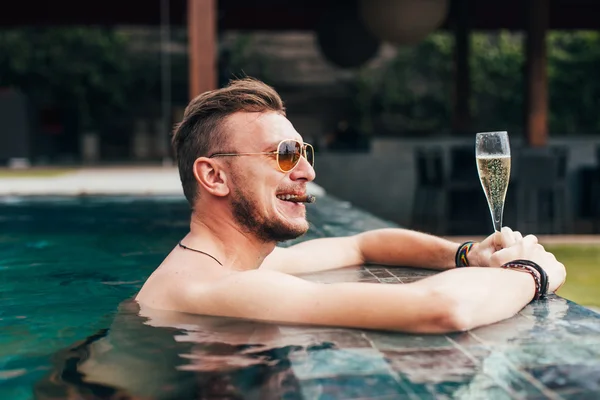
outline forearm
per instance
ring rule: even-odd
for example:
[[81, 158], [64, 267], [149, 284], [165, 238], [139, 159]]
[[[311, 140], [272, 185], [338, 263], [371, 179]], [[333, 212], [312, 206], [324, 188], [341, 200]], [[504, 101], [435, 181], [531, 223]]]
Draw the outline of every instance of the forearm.
[[417, 285], [423, 285], [440, 293], [451, 303], [455, 305], [454, 314], [460, 330], [466, 330], [500, 321], [512, 317], [533, 299], [535, 292], [535, 284], [533, 278], [527, 273], [497, 268], [489, 268], [469, 267], [448, 271], [432, 276], [415, 283]]
[[381, 229], [358, 234], [356, 238], [361, 252], [366, 263], [417, 267], [441, 270], [455, 268], [455, 257], [459, 244], [434, 236], [419, 232], [403, 229]]

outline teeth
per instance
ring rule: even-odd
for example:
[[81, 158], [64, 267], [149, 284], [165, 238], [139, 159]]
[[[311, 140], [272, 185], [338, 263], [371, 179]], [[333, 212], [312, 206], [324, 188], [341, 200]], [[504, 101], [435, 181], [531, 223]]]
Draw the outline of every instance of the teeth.
[[288, 200], [293, 199], [298, 197], [297, 195], [289, 194], [284, 194], [282, 195], [277, 195], [276, 197], [282, 200]]

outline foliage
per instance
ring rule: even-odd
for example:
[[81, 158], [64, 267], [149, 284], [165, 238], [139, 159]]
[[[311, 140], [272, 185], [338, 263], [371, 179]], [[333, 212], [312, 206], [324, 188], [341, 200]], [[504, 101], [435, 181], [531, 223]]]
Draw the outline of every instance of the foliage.
[[[356, 112], [362, 115], [368, 114], [368, 119], [376, 121], [389, 120], [392, 114], [396, 122], [393, 133], [402, 135], [448, 133], [451, 125], [451, 96], [453, 89], [453, 37], [447, 33], [435, 33], [415, 47], [398, 48], [396, 55], [382, 67], [362, 71], [350, 88], [354, 98], [363, 99], [365, 91], [371, 93], [371, 102], [355, 101]], [[600, 106], [600, 32], [575, 31], [571, 32], [553, 32], [548, 35], [548, 64], [550, 116], [549, 127], [552, 134], [580, 134], [600, 132], [600, 116], [597, 112]], [[474, 33], [471, 37], [471, 96], [472, 130], [504, 129], [517, 133], [522, 132], [524, 120], [523, 111], [525, 88], [524, 69], [525, 63], [523, 35], [519, 33], [499, 32], [495, 33]], [[363, 87], [368, 81], [372, 86], [368, 88]]]
[[598, 133], [600, 129], [600, 120], [598, 112], [600, 105], [600, 32], [579, 32], [575, 33], [551, 33], [548, 38], [549, 52], [549, 66], [548, 73], [551, 84], [550, 89], [551, 125], [554, 131], [567, 134], [584, 133]]
[[132, 100], [134, 72], [132, 58], [128, 56], [127, 42], [122, 35], [108, 29], [82, 28], [20, 29], [0, 31], [0, 86], [9, 86], [17, 88], [25, 92], [37, 107], [58, 106], [66, 110], [76, 110], [83, 128], [97, 128], [116, 114], [126, 110]]

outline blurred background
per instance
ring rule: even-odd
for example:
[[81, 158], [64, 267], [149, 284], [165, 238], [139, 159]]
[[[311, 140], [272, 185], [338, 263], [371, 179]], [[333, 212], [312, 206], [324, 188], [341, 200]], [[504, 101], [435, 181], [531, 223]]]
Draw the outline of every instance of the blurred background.
[[139, 166], [174, 165], [168, 137], [190, 98], [247, 74], [273, 85], [285, 100], [290, 121], [317, 150], [317, 183], [329, 192], [381, 217], [412, 228], [445, 235], [486, 234], [492, 229], [489, 219], [472, 215], [489, 215], [473, 159], [475, 132], [508, 130], [512, 149], [512, 173], [505, 212], [505, 224], [527, 232], [555, 234], [587, 234], [600, 232], [600, 20], [600, 2], [592, 0], [507, 0], [499, 3], [482, 0], [298, 0], [287, 2], [272, 0], [141, 0], [89, 2], [59, 0], [51, 2], [13, 2], [0, 13], [0, 163], [5, 174], [14, 169], [75, 168], [82, 166], [134, 165]]

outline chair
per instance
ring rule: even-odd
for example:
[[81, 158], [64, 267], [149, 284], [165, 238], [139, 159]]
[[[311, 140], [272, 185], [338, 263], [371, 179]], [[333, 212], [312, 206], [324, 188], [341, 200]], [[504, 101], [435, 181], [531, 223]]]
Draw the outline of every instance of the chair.
[[489, 233], [491, 228], [487, 203], [479, 178], [476, 165], [475, 149], [474, 145], [453, 146], [449, 151], [450, 159], [450, 175], [446, 188], [447, 193], [449, 234], [456, 235], [479, 235]]
[[544, 233], [565, 233], [568, 229], [568, 206], [566, 177], [567, 173], [567, 149], [555, 147], [545, 148], [523, 148], [518, 153], [516, 162], [517, 172], [516, 176], [517, 196], [517, 228], [523, 232]]
[[413, 202], [412, 221], [412, 225], [414, 229], [426, 231], [431, 233], [442, 234], [446, 232], [446, 199], [445, 180], [443, 164], [443, 153], [442, 149], [438, 147], [432, 148], [423, 148], [415, 149], [414, 155], [416, 175], [416, 186]]

